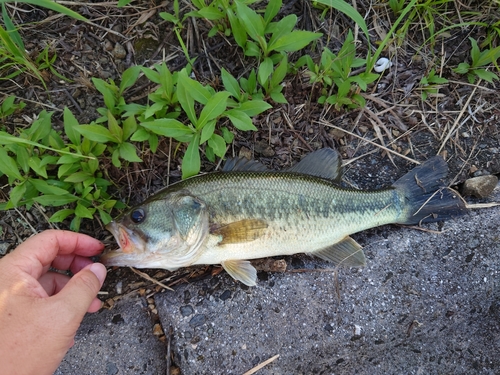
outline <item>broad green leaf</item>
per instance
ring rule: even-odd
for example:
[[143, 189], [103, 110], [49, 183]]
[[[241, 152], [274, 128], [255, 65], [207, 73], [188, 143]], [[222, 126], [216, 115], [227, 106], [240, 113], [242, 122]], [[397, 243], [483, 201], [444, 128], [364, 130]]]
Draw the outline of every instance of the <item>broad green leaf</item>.
[[261, 63], [258, 70], [258, 82], [263, 86], [265, 85], [273, 71], [273, 64], [271, 58], [267, 57]]
[[264, 22], [267, 26], [272, 20], [278, 13], [281, 8], [282, 4], [282, 0], [270, 0], [266, 8], [264, 15]]
[[201, 129], [209, 121], [215, 119], [222, 114], [225, 110], [227, 106], [227, 100], [230, 94], [228, 91], [223, 91], [217, 93], [210, 98], [205, 105], [200, 114], [198, 121], [196, 125], [197, 129]]
[[8, 176], [8, 177], [15, 178], [19, 180], [23, 180], [23, 178], [19, 171], [18, 166], [14, 159], [8, 155], [7, 151], [2, 147], [0, 147], [0, 172]]
[[43, 194], [52, 195], [50, 194], [59, 195], [63, 195], [68, 194], [68, 191], [64, 189], [54, 185], [49, 184], [46, 180], [38, 179], [34, 178], [30, 178], [28, 181], [37, 191]]
[[119, 149], [120, 157], [125, 160], [131, 162], [142, 162], [142, 159], [137, 156], [136, 150], [135, 146], [128, 142], [127, 142], [120, 144]]
[[246, 44], [247, 40], [247, 34], [240, 21], [234, 14], [231, 9], [226, 9], [227, 15], [231, 26], [231, 30], [234, 38], [239, 47], [245, 49]]
[[80, 159], [75, 157], [71, 155], [63, 155], [57, 160], [57, 164], [72, 164], [76, 163], [80, 161]]
[[285, 77], [288, 69], [288, 64], [287, 55], [285, 54], [282, 59], [280, 63], [275, 69], [272, 75], [271, 82], [271, 88], [273, 88], [281, 84]]
[[89, 140], [101, 143], [105, 143], [109, 142], [118, 143], [120, 140], [113, 136], [110, 131], [106, 128], [100, 125], [96, 125], [90, 124], [92, 125], [80, 125], [75, 129], [86, 138], [90, 139]]
[[469, 37], [469, 39], [471, 43], [471, 51], [472, 65], [473, 67], [477, 67], [480, 65], [478, 65], [481, 54], [481, 53], [477, 44], [476, 40], [471, 37]]
[[224, 139], [227, 144], [231, 144], [232, 143], [234, 139], [234, 135], [228, 128], [224, 127], [221, 128], [222, 134], [222, 135]]
[[99, 215], [104, 225], [106, 225], [112, 221], [112, 217], [106, 212], [104, 210], [98, 209]]
[[29, 172], [29, 159], [30, 157], [27, 150], [23, 146], [17, 145], [16, 145], [12, 147], [11, 151], [16, 155], [15, 159], [18, 165], [25, 174]]
[[123, 141], [124, 141], [128, 140], [133, 133], [137, 130], [137, 124], [136, 120], [134, 116], [129, 116], [122, 122], [123, 134]]
[[247, 42], [244, 48], [245, 50], [244, 54], [247, 56], [256, 57], [260, 57], [260, 56], [262, 52], [258, 44], [252, 41], [247, 41]]
[[244, 112], [240, 110], [234, 109], [233, 109], [226, 112], [226, 115], [237, 129], [244, 131], [256, 131], [257, 129], [253, 124], [251, 118]]
[[65, 182], [69, 182], [74, 183], [82, 182], [88, 179], [89, 178], [94, 177], [89, 174], [85, 172], [81, 171], [74, 173], [64, 179]]
[[203, 127], [201, 134], [200, 143], [201, 144], [202, 144], [206, 142], [213, 134], [215, 130], [216, 121], [214, 120], [210, 121]]
[[134, 85], [138, 78], [141, 68], [140, 66], [135, 65], [125, 70], [122, 74], [120, 85], [120, 89], [119, 94], [122, 95], [125, 90], [129, 87], [133, 85]]
[[[141, 127], [134, 133], [130, 139], [132, 140], [130, 141], [140, 142], [147, 141], [145, 140], [149, 139], [150, 133], [145, 129]], [[145, 123], [142, 123], [141, 126], [144, 126]]]
[[285, 97], [284, 96], [281, 92], [282, 91], [272, 91], [270, 94], [271, 99], [278, 103], [288, 103]]
[[98, 78], [93, 77], [92, 80], [93, 83], [96, 88], [103, 96], [104, 101], [107, 108], [111, 110], [115, 107], [116, 103], [115, 95], [115, 91], [103, 80]]
[[182, 137], [187, 135], [191, 135], [195, 132], [193, 129], [183, 124], [179, 120], [171, 119], [164, 118], [162, 119], [158, 119], [154, 121], [143, 123], [140, 125], [155, 133], [163, 136], [175, 138]]
[[60, 179], [65, 176], [71, 175], [80, 169], [80, 165], [78, 164], [71, 163], [67, 164], [62, 164], [58, 169], [57, 177]]
[[189, 144], [185, 154], [182, 161], [182, 180], [195, 175], [199, 173], [201, 164], [199, 150], [199, 145], [200, 135], [196, 134], [193, 139]]
[[260, 16], [254, 11], [240, 1], [236, 1], [237, 16], [243, 25], [249, 36], [256, 41], [259, 42], [259, 38], [264, 37], [264, 25], [262, 17]]
[[161, 12], [159, 13], [160, 17], [161, 17], [167, 21], [171, 22], [175, 24], [177, 24], [179, 21], [177, 17], [169, 13], [163, 12]]
[[151, 81], [157, 84], [161, 83], [160, 82], [160, 75], [156, 70], [149, 68], [145, 67], [141, 67], [141, 69], [145, 76]]
[[10, 202], [12, 203], [14, 207], [18, 207], [17, 206], [19, 202], [23, 197], [26, 191], [26, 183], [24, 182], [20, 184], [16, 186], [15, 186], [10, 190], [9, 195]]
[[183, 69], [179, 74], [177, 87], [179, 91], [179, 86], [182, 86], [189, 94], [193, 99], [202, 104], [206, 104], [212, 95], [209, 90], [198, 82], [188, 77], [187, 72]]
[[228, 92], [230, 92], [233, 97], [238, 100], [239, 99], [241, 94], [240, 87], [236, 79], [228, 72], [223, 68], [221, 70], [221, 76], [224, 87]]
[[212, 136], [208, 141], [208, 145], [212, 148], [214, 152], [217, 156], [222, 157], [225, 155], [226, 151], [226, 143], [224, 139], [220, 136], [216, 134], [212, 134]]
[[499, 78], [495, 73], [488, 71], [484, 69], [476, 69], [472, 71], [475, 74], [481, 79], [485, 80], [490, 83], [492, 83], [494, 80], [498, 80]]
[[297, 16], [294, 14], [290, 14], [282, 19], [278, 22], [273, 25], [272, 29], [267, 31], [273, 32], [269, 42], [270, 47], [273, 43], [273, 42], [286, 35], [291, 33], [297, 22]]
[[454, 68], [453, 71], [459, 74], [465, 74], [469, 71], [470, 67], [470, 65], [469, 64], [464, 62], [465, 63], [461, 63], [456, 67], [458, 68]]
[[108, 115], [107, 113], [108, 121], [108, 128], [112, 136], [116, 139], [119, 143], [123, 141], [123, 131], [121, 127], [119, 125], [116, 119], [110, 111], [108, 109]]
[[274, 41], [274, 43], [270, 44], [268, 48], [271, 52], [273, 50], [281, 52], [292, 52], [297, 51], [303, 48], [313, 41], [321, 37], [323, 35], [320, 33], [315, 33], [307, 31], [301, 30], [295, 30], [290, 33], [279, 38]]
[[93, 219], [93, 215], [92, 214], [88, 208], [79, 203], [76, 206], [75, 211], [76, 212], [74, 212], [76, 216], [83, 218]]
[[116, 149], [112, 152], [112, 163], [116, 168], [120, 168], [121, 167], [121, 163], [119, 157], [119, 151], [120, 150]]
[[65, 133], [68, 138], [74, 146], [79, 146], [81, 143], [81, 135], [75, 130], [79, 125], [78, 121], [69, 109], [69, 108], [65, 107], [63, 116], [64, 128]]
[[33, 156], [28, 159], [28, 163], [31, 169], [38, 175], [43, 177], [47, 179], [48, 177], [46, 169], [46, 165], [42, 165], [40, 158], [36, 157], [37, 156]]
[[51, 119], [52, 113], [49, 113], [44, 110], [38, 115], [38, 120], [34, 121], [30, 128], [29, 127], [30, 140], [35, 142], [41, 140], [50, 134], [52, 128]]
[[241, 103], [237, 110], [245, 113], [249, 116], [252, 117], [257, 115], [273, 107], [268, 103], [264, 101], [260, 100], [250, 100], [252, 101], [248, 101]]
[[196, 113], [194, 107], [194, 100], [186, 83], [189, 79], [186, 74], [184, 70], [179, 75], [179, 79], [177, 87], [177, 96], [179, 103], [191, 122], [196, 125], [197, 119]]
[[67, 195], [44, 195], [36, 197], [33, 198], [33, 200], [39, 203], [44, 206], [59, 206], [68, 204], [76, 201], [79, 199], [75, 196], [70, 194], [65, 194]]
[[197, 13], [203, 18], [210, 20], [218, 20], [222, 19], [226, 16], [225, 15], [222, 11], [218, 10], [215, 6], [211, 5], [212, 6], [205, 7], [196, 12]]
[[74, 214], [74, 209], [61, 209], [53, 214], [49, 219], [49, 222], [61, 222], [71, 215]]

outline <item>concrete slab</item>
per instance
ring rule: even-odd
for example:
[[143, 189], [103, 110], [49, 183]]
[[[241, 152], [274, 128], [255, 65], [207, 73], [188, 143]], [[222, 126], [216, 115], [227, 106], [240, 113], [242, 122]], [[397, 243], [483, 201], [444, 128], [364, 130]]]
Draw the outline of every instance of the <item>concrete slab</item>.
[[[496, 207], [473, 212], [462, 218], [446, 222], [443, 227], [427, 226], [433, 230], [443, 230], [441, 234], [393, 226], [380, 227], [353, 237], [364, 246], [368, 261], [367, 267], [359, 270], [340, 269], [337, 276], [326, 262], [305, 256], [288, 258], [290, 271], [286, 273], [260, 273], [257, 287], [249, 288], [236, 283], [225, 273], [204, 281], [177, 287], [174, 293], [167, 291], [154, 296], [163, 327], [174, 326], [172, 349], [176, 362], [184, 375], [205, 374], [241, 374], [278, 353], [279, 358], [259, 371], [260, 375], [299, 374], [497, 374], [500, 367], [500, 258], [500, 209]], [[495, 200], [500, 200], [500, 194], [497, 186]]]
[[165, 374], [165, 357], [166, 351], [164, 343], [160, 342], [152, 333], [152, 321], [148, 315], [146, 299], [135, 297], [121, 300], [110, 310], [103, 310], [94, 314], [88, 314], [83, 321], [75, 338], [75, 344], [70, 350], [55, 374], [59, 375], [80, 374], [105, 375], [140, 374], [149, 375]]

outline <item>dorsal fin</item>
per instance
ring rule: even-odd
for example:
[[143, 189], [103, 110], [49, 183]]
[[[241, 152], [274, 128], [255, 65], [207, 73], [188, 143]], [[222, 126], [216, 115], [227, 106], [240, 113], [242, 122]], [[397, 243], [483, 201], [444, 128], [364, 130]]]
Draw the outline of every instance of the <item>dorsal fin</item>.
[[223, 172], [236, 171], [243, 171], [264, 172], [269, 171], [269, 169], [261, 163], [257, 161], [244, 158], [240, 157], [232, 157], [227, 159], [222, 169]]
[[329, 148], [323, 148], [306, 155], [300, 162], [285, 171], [305, 174], [325, 178], [339, 183], [342, 175], [341, 166], [342, 162], [339, 154], [336, 150]]

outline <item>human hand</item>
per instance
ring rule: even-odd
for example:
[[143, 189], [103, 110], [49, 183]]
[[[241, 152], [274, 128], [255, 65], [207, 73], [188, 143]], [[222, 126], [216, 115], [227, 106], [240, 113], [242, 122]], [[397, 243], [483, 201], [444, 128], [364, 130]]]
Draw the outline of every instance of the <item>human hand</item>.
[[[88, 257], [100, 253], [103, 249], [103, 244], [97, 240], [85, 235], [67, 231], [49, 230], [28, 239], [15, 250], [0, 260], [0, 373], [5, 374], [40, 375], [54, 373], [67, 351], [73, 345], [76, 332], [86, 312], [97, 312], [102, 304], [96, 296], [106, 278], [106, 269], [101, 263], [93, 263]], [[49, 272], [50, 266], [59, 270], [70, 270], [74, 274], [73, 278], [54, 272]]]

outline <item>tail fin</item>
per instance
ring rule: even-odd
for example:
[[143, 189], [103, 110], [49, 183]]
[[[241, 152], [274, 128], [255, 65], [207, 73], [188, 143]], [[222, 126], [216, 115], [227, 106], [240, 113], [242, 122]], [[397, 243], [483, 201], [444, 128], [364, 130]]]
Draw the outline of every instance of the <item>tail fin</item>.
[[440, 221], [464, 214], [466, 211], [465, 203], [458, 193], [443, 184], [443, 179], [448, 175], [448, 168], [447, 164], [443, 158], [439, 156], [435, 156], [425, 162], [412, 170], [395, 182], [393, 186], [401, 192], [407, 200], [404, 209], [407, 213], [399, 222], [401, 224], [415, 224]]

